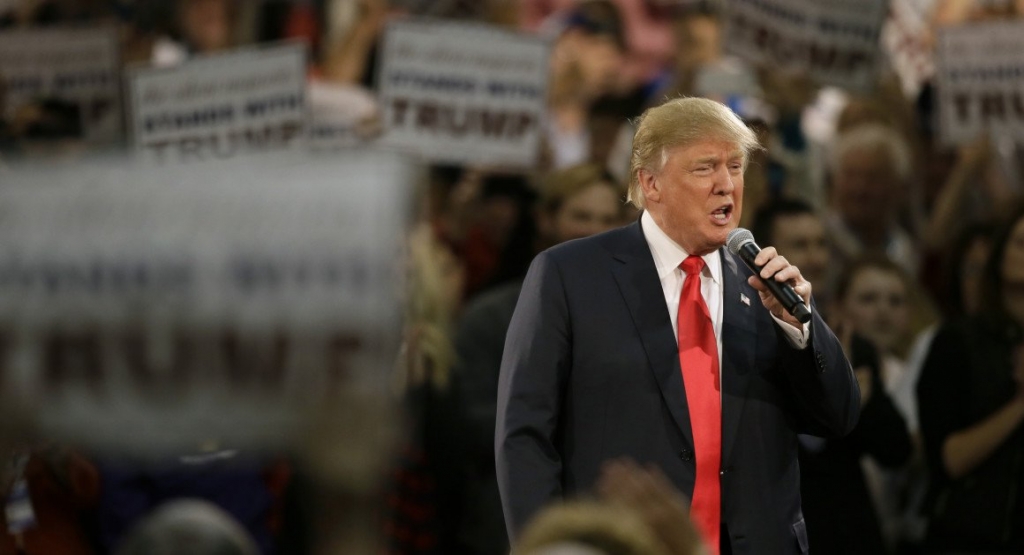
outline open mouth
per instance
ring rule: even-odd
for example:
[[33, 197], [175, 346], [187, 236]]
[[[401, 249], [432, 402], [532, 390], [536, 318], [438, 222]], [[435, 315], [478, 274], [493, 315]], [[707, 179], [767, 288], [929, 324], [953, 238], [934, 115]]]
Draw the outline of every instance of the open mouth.
[[733, 207], [731, 204], [720, 207], [711, 213], [711, 217], [713, 221], [720, 224], [727, 224], [731, 219], [733, 211]]

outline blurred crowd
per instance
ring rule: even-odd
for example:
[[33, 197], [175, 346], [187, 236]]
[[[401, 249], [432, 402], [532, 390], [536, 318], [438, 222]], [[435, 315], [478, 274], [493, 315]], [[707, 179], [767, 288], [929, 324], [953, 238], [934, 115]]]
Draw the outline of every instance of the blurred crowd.
[[[293, 39], [308, 43], [311, 109], [359, 113], [368, 142], [379, 129], [375, 79], [381, 34], [390, 20], [412, 16], [479, 22], [541, 35], [551, 40], [547, 114], [538, 164], [530, 168], [433, 165], [416, 191], [419, 202], [407, 249], [409, 278], [404, 343], [391, 380], [404, 412], [401, 438], [375, 495], [359, 494], [363, 523], [381, 534], [375, 552], [500, 555], [505, 553], [696, 554], [702, 549], [687, 521], [687, 500], [654, 469], [611, 460], [592, 498], [575, 500], [542, 513], [517, 546], [509, 546], [494, 472], [494, 432], [498, 376], [505, 336], [527, 267], [536, 253], [555, 244], [613, 229], [639, 217], [624, 201], [633, 121], [648, 107], [679, 95], [711, 97], [730, 106], [757, 132], [764, 146], [747, 167], [741, 226], [751, 229], [760, 245], [773, 245], [812, 282], [816, 306], [843, 341], [861, 387], [862, 417], [854, 433], [840, 441], [800, 436], [803, 507], [812, 554], [1024, 553], [1024, 149], [988, 133], [959, 148], [939, 141], [935, 79], [926, 73], [910, 87], [888, 61], [870, 93], [823, 86], [805, 75], [752, 65], [730, 54], [719, 2], [638, 0], [23, 0], [0, 3], [0, 30], [68, 25], [116, 25], [124, 64], [170, 65], [243, 45]], [[51, 445], [26, 447], [12, 455], [3, 480], [6, 505], [0, 554], [306, 553], [357, 552], [315, 539], [333, 525], [322, 514], [348, 518], [357, 511], [323, 502], [311, 480], [287, 461], [250, 458], [219, 445], [143, 468]], [[85, 155], [77, 106], [43, 98], [0, 120], [0, 161], [66, 159]], [[1024, 17], [1022, 1], [932, 0], [921, 42], [930, 48], [943, 25]]]

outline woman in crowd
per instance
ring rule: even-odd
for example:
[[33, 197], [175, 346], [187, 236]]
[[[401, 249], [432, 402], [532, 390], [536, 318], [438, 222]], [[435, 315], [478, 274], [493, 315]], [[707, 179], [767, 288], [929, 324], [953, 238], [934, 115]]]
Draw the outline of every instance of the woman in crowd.
[[917, 387], [921, 427], [930, 476], [928, 505], [931, 517], [926, 544], [929, 553], [1018, 553], [1024, 551], [1024, 377], [1024, 233], [1024, 205], [1018, 205], [995, 239], [984, 277], [982, 311], [976, 316], [947, 324], [937, 333]]

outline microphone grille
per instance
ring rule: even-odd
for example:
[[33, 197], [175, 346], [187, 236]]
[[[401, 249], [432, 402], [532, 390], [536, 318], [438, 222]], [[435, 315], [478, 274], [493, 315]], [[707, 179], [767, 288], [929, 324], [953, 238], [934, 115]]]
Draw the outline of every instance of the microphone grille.
[[754, 238], [751, 232], [744, 228], [736, 228], [728, 234], [726, 245], [728, 250], [733, 254], [737, 254], [743, 245], [750, 242], [754, 242]]

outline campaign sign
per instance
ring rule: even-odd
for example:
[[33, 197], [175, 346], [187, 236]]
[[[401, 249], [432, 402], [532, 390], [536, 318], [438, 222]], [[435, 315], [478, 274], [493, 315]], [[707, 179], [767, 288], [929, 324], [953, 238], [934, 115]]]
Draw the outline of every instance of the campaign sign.
[[311, 411], [331, 406], [333, 395], [352, 390], [385, 393], [398, 348], [401, 323], [402, 244], [416, 168], [397, 154], [363, 152], [321, 157], [301, 153], [190, 164], [98, 164], [62, 169], [8, 171], [0, 197], [0, 406], [5, 413], [16, 406], [44, 437], [122, 451], [163, 452], [193, 448], [209, 438], [235, 446], [286, 447]]
[[939, 34], [937, 54], [937, 88], [939, 95], [940, 132], [944, 142], [949, 145], [968, 143], [984, 133], [999, 139], [1013, 139], [1019, 144], [1024, 143], [1024, 23], [1015, 21], [1002, 22], [976, 23], [944, 29]]
[[306, 113], [305, 94], [306, 72], [305, 47], [300, 44], [285, 44], [271, 47], [250, 48], [194, 59], [172, 68], [140, 68], [129, 71], [128, 82], [131, 110], [132, 140], [136, 151], [148, 159], [163, 163], [186, 163], [303, 148]]
[[772, 68], [806, 73], [819, 82], [857, 90], [869, 90], [875, 82], [881, 57], [879, 35], [888, 10], [888, 0], [727, 0], [726, 5], [726, 45], [734, 53], [753, 62]]
[[445, 162], [533, 166], [539, 153], [546, 99], [549, 46], [540, 38], [489, 26], [404, 19], [390, 24], [386, 30], [382, 48], [383, 62], [378, 77], [379, 95], [384, 128], [381, 144], [418, 154], [430, 160]]
[[72, 110], [58, 110], [62, 117], [75, 119], [61, 125], [63, 137], [77, 137], [94, 144], [118, 142], [123, 136], [120, 69], [117, 30], [112, 27], [95, 28], [71, 28], [0, 31], [0, 84], [3, 91], [4, 117], [9, 121], [23, 118], [26, 111], [46, 112], [45, 106], [56, 104], [70, 106]]

